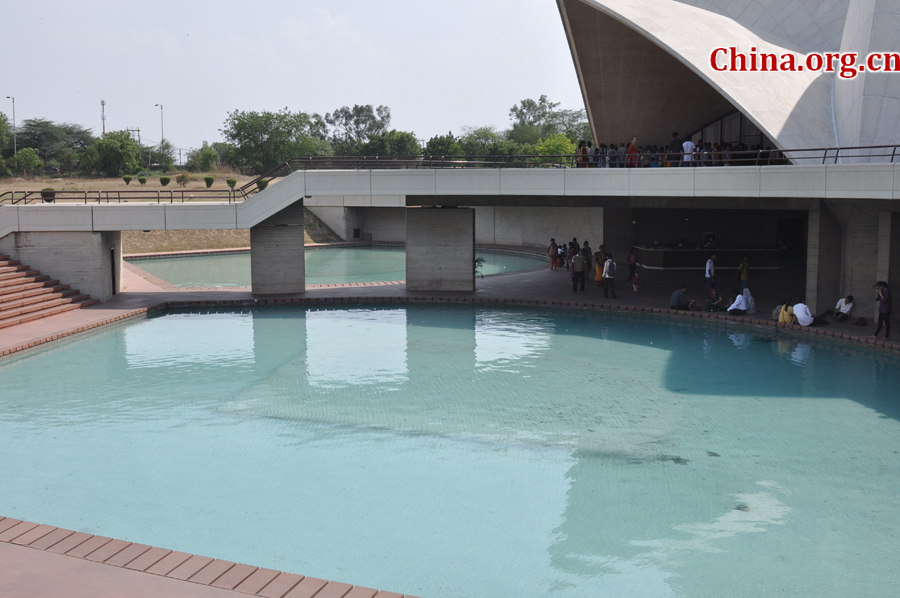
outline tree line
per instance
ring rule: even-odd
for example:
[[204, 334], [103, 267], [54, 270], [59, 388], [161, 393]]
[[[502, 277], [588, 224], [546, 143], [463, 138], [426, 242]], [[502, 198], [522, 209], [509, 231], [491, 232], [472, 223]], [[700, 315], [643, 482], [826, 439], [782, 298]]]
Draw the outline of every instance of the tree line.
[[[458, 136], [451, 133], [435, 136], [425, 142], [419, 140], [414, 132], [391, 129], [391, 109], [386, 106], [361, 105], [345, 106], [323, 116], [316, 113], [292, 112], [287, 108], [277, 111], [234, 111], [228, 114], [220, 130], [223, 140], [189, 152], [185, 165], [190, 171], [211, 172], [222, 166], [248, 174], [260, 174], [296, 156], [416, 156], [556, 155], [574, 154], [578, 140], [591, 138], [584, 110], [565, 110], [542, 94], [537, 100], [527, 98], [509, 109], [510, 127], [504, 130], [489, 126], [464, 126]], [[59, 123], [44, 119], [27, 119], [16, 130], [17, 154], [13, 146], [12, 128], [5, 114], [0, 113], [0, 177], [25, 174], [32, 175], [44, 168], [84, 174], [109, 176], [130, 175], [152, 170], [169, 171], [174, 168], [175, 148], [165, 139], [155, 146], [141, 145], [129, 131], [114, 131], [96, 138], [90, 129], [70, 123]]]

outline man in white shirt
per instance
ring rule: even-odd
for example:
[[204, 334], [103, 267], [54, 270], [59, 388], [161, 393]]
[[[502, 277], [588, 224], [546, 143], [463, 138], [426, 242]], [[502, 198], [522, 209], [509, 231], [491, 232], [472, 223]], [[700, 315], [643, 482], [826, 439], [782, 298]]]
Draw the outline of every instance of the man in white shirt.
[[822, 318], [831, 317], [840, 322], [848, 320], [853, 307], [854, 299], [852, 295], [850, 295], [845, 298], [840, 299], [833, 310], [828, 310], [818, 317]]
[[738, 294], [733, 304], [729, 307], [727, 311], [732, 314], [737, 315], [746, 315], [748, 309], [746, 300], [744, 294]]
[[608, 252], [607, 257], [602, 273], [604, 288], [604, 298], [609, 298], [609, 294], [611, 294], [613, 298], [617, 298], [615, 288], [616, 264], [613, 260], [613, 254]]
[[682, 145], [684, 154], [683, 157], [683, 166], [692, 166], [693, 154], [696, 148], [696, 146], [693, 141], [688, 137]]
[[714, 277], [715, 273], [714, 268], [714, 262], [717, 258], [717, 254], [713, 254], [708, 260], [706, 264], [705, 274], [706, 280], [706, 295], [708, 299], [709, 297], [710, 290], [715, 284]]
[[793, 323], [803, 326], [819, 326], [828, 324], [827, 320], [817, 318], [812, 315], [808, 306], [802, 300], [793, 307]]

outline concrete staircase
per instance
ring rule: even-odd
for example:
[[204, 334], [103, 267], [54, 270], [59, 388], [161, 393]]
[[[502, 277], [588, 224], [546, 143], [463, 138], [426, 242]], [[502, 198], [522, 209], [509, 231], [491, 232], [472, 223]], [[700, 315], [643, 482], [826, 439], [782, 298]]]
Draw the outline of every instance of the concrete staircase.
[[11, 260], [9, 255], [0, 255], [0, 329], [95, 304], [99, 301], [55, 280], [15, 260]]

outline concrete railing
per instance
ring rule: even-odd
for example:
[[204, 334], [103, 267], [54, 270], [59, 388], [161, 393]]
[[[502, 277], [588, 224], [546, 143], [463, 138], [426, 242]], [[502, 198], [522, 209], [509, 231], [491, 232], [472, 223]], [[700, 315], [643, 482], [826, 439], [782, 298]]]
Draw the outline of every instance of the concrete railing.
[[476, 196], [483, 198], [510, 196], [557, 197], [778, 198], [900, 200], [900, 163], [882, 164], [654, 169], [496, 169], [332, 170], [295, 172], [241, 203], [186, 203], [182, 204], [130, 203], [91, 205], [56, 204], [0, 205], [0, 237], [16, 231], [98, 231], [214, 229], [248, 229], [301, 199], [309, 206], [405, 207], [408, 196], [417, 196], [419, 206], [431, 195], [438, 204], [441, 196]]

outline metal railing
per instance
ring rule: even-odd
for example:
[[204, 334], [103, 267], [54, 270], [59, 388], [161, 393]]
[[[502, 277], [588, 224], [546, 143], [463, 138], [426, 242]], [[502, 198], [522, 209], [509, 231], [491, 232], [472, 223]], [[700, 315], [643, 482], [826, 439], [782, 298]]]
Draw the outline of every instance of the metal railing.
[[296, 171], [327, 170], [441, 169], [564, 168], [656, 168], [679, 167], [768, 166], [798, 164], [837, 164], [839, 160], [849, 164], [890, 163], [900, 160], [900, 145], [873, 145], [867, 146], [763, 150], [725, 150], [710, 152], [700, 149], [690, 154], [690, 160], [685, 160], [686, 152], [658, 151], [633, 154], [618, 153], [602, 153], [584, 156], [572, 155], [421, 156], [381, 156], [296, 157], [274, 167], [235, 190], [202, 189], [86, 191], [11, 191], [0, 194], [0, 204], [25, 204], [42, 202], [115, 203], [129, 202], [182, 203], [195, 200], [204, 201], [240, 202], [247, 199], [274, 179], [288, 175]]
[[146, 203], [182, 203], [195, 200], [207, 202], [232, 202], [245, 199], [238, 191], [203, 189], [173, 189], [171, 190], [103, 190], [87, 191], [65, 190], [43, 191], [11, 191], [0, 194], [0, 205], [7, 204], [54, 203], [58, 202], [92, 204], [139, 202]]

